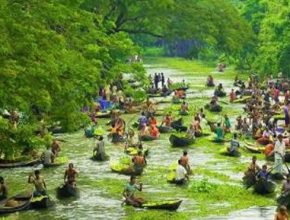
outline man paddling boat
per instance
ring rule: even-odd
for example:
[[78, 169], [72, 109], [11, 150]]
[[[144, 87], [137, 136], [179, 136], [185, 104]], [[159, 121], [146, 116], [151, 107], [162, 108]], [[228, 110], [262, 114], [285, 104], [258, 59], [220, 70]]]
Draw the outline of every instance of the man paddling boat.
[[73, 163], [70, 163], [68, 169], [66, 169], [64, 176], [64, 181], [65, 185], [69, 185], [73, 187], [76, 187], [76, 177], [78, 176], [78, 172], [74, 167]]
[[135, 196], [135, 193], [138, 189], [138, 191], [142, 191], [142, 187], [144, 185], [141, 183], [139, 183], [139, 187], [136, 182], [136, 177], [131, 175], [129, 183], [125, 186], [123, 193], [123, 195], [125, 198], [125, 202], [131, 205], [138, 207], [140, 206], [144, 203], [144, 199]]
[[40, 175], [40, 171], [39, 170], [35, 170], [34, 175], [32, 174], [30, 174], [28, 179], [28, 183], [34, 184], [35, 188], [35, 191], [33, 192], [33, 196], [42, 196], [47, 195], [46, 188], [46, 184], [44, 178]]

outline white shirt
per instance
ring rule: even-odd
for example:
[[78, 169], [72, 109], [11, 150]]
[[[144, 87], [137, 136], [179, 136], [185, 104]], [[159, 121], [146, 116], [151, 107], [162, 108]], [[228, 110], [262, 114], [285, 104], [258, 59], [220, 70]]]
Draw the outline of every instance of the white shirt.
[[275, 158], [278, 157], [276, 158], [281, 158], [281, 154], [283, 157], [285, 154], [285, 143], [284, 141], [280, 142], [278, 139], [275, 144], [274, 150], [275, 154]]
[[42, 163], [47, 164], [51, 164], [52, 163], [52, 159], [51, 161], [53, 154], [50, 149], [48, 151], [47, 149], [44, 153], [44, 162]]
[[178, 181], [179, 180], [185, 179], [185, 176], [187, 173], [186, 169], [181, 165], [178, 165], [177, 169], [176, 170], [176, 175], [175, 179]]

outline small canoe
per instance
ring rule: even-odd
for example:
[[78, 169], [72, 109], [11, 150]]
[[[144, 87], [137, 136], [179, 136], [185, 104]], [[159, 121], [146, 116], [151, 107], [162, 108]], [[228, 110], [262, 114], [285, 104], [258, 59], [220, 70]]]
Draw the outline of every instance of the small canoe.
[[206, 86], [209, 87], [214, 87], [216, 85], [213, 83], [206, 83]]
[[206, 109], [211, 112], [221, 112], [222, 110], [222, 106], [218, 105], [216, 105], [206, 104], [205, 106], [205, 110]]
[[31, 201], [31, 206], [29, 206], [33, 209], [45, 209], [53, 206], [54, 205], [53, 201], [48, 197], [50, 196], [36, 196], [38, 197], [33, 197]]
[[124, 142], [125, 141], [124, 137], [115, 133], [112, 134], [112, 138], [111, 142], [113, 143], [117, 143]]
[[214, 91], [214, 95], [220, 97], [225, 97], [226, 96], [226, 92], [220, 91], [216, 91], [218, 90]]
[[29, 209], [31, 202], [32, 197], [32, 193], [22, 193], [17, 195], [0, 202], [0, 215], [2, 214], [6, 214], [20, 211]]
[[163, 126], [158, 126], [158, 129], [160, 133], [170, 133], [173, 129], [171, 127]]
[[288, 208], [290, 208], [290, 192], [285, 192], [287, 193], [283, 193], [277, 198], [277, 202], [279, 206], [283, 206], [282, 205]]
[[245, 143], [245, 145], [244, 145], [247, 150], [252, 153], [263, 153], [265, 149], [265, 147], [261, 147], [252, 145]]
[[188, 146], [194, 143], [196, 141], [193, 138], [191, 139], [184, 137], [179, 137], [175, 135], [172, 134], [169, 138], [169, 140], [173, 147], [183, 147]]
[[110, 111], [107, 111], [103, 112], [97, 112], [96, 115], [97, 118], [110, 118], [111, 114], [111, 112]]
[[106, 154], [103, 158], [101, 155], [95, 155], [91, 157], [91, 160], [96, 161], [108, 161], [110, 157], [107, 155]]
[[0, 163], [0, 169], [9, 168], [25, 167], [29, 166], [33, 166], [38, 164], [42, 161], [38, 160], [32, 160], [30, 161], [22, 162], [18, 162], [4, 163]]
[[173, 211], [177, 210], [182, 202], [182, 200], [168, 200], [170, 201], [153, 202], [149, 202], [142, 204], [141, 208], [154, 209], [160, 209]]
[[67, 163], [68, 163], [69, 160], [68, 157], [56, 157], [54, 163], [48, 164], [43, 164], [43, 167], [46, 168], [55, 167], [63, 165]]
[[57, 196], [61, 198], [75, 197], [79, 197], [79, 192], [78, 188], [74, 187], [70, 186], [72, 185], [67, 184], [66, 185], [62, 185], [57, 188]]
[[270, 173], [269, 178], [272, 180], [278, 180], [278, 181], [286, 179], [287, 174], [285, 174], [274, 172], [276, 173], [272, 172], [274, 173]]
[[184, 116], [190, 115], [189, 114], [189, 112], [185, 111], [179, 111], [179, 115]]
[[157, 139], [157, 137], [150, 136], [146, 135], [141, 136], [139, 137], [141, 141], [152, 141]]
[[240, 157], [241, 155], [242, 154], [238, 151], [237, 150], [233, 152], [228, 152], [227, 148], [224, 148], [222, 149], [218, 152], [222, 155], [233, 157]]
[[127, 175], [141, 175], [143, 171], [143, 169], [142, 169], [137, 172], [134, 170], [133, 166], [127, 164], [113, 163], [110, 166], [111, 170], [116, 173]]
[[267, 194], [272, 193], [274, 192], [276, 188], [276, 184], [270, 180], [266, 180], [262, 178], [261, 178], [255, 183], [254, 187], [254, 191], [259, 194]]

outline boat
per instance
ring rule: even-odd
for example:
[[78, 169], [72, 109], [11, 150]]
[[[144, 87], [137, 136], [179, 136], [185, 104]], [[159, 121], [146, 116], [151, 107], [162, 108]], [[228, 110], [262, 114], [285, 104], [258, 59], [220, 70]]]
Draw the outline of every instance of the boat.
[[173, 130], [172, 127], [164, 126], [158, 126], [158, 129], [160, 133], [169, 133]]
[[123, 136], [116, 134], [118, 133], [114, 133], [112, 134], [112, 138], [111, 142], [114, 143], [118, 143], [126, 141], [125, 140]]
[[[125, 149], [125, 153], [130, 154], [128, 155], [134, 156], [138, 154], [139, 153], [137, 152], [141, 150], [135, 147], [128, 147]], [[149, 149], [142, 149], [142, 153], [144, 156], [148, 156], [149, 152]]]
[[251, 96], [247, 96], [233, 100], [233, 103], [238, 103], [243, 104], [247, 103], [247, 101], [251, 99]]
[[226, 96], [226, 92], [217, 90], [215, 90], [214, 93], [215, 96], [221, 97], [225, 97]]
[[277, 202], [279, 206], [283, 206], [282, 205], [288, 208], [290, 208], [290, 193], [289, 191], [285, 193], [283, 193], [277, 198]]
[[110, 157], [107, 155], [106, 154], [104, 158], [102, 158], [102, 157], [98, 155], [97, 157], [97, 155], [93, 155], [91, 158], [91, 160], [96, 161], [108, 161]]
[[155, 137], [147, 135], [144, 135], [139, 137], [140, 141], [152, 141], [157, 139], [157, 137]]
[[279, 180], [277, 181], [281, 180], [284, 180], [287, 175], [285, 172], [285, 174], [283, 173], [273, 172], [275, 173], [270, 173], [269, 176], [270, 179], [273, 180]]
[[222, 106], [218, 105], [216, 105], [206, 104], [205, 107], [205, 109], [209, 110], [207, 111], [216, 112], [221, 112], [222, 110]]
[[171, 123], [171, 127], [177, 131], [182, 132], [183, 132], [187, 131], [187, 127], [185, 126], [183, 126], [182, 118], [177, 119], [179, 120], [174, 121]]
[[75, 197], [79, 197], [79, 192], [78, 188], [74, 187], [69, 184], [65, 184], [60, 186], [57, 188], [57, 196], [61, 198]]
[[240, 157], [241, 155], [241, 153], [237, 150], [233, 152], [229, 152], [227, 148], [222, 148], [224, 149], [221, 149], [219, 153], [222, 155], [233, 157]]
[[182, 202], [182, 200], [167, 200], [169, 201], [152, 202], [147, 202], [143, 204], [142, 204], [140, 208], [155, 209], [160, 209], [173, 211], [177, 210]]
[[[284, 162], [290, 163], [290, 151], [288, 150], [286, 150], [284, 157]], [[274, 155], [270, 155], [272, 156], [266, 156], [266, 160], [270, 161], [274, 161]]]
[[24, 162], [15, 162], [1, 163], [3, 161], [0, 161], [0, 165], [0, 169], [9, 168], [25, 167], [29, 166], [33, 166], [38, 164], [42, 162], [38, 159], [37, 160], [33, 160]]
[[187, 111], [179, 111], [179, 115], [184, 116], [190, 115], [189, 114], [189, 112]]
[[48, 197], [50, 196], [44, 195], [46, 196], [41, 196], [33, 197], [31, 201], [30, 208], [35, 209], [43, 209], [51, 207], [54, 205], [53, 201]]
[[276, 188], [276, 184], [270, 180], [265, 180], [267, 179], [260, 178], [254, 185], [254, 191], [259, 194], [267, 194], [272, 193], [274, 192]]
[[244, 145], [247, 150], [252, 153], [263, 153], [265, 149], [265, 147], [256, 146], [246, 142], [245, 143]]
[[143, 169], [136, 171], [134, 170], [133, 165], [124, 164], [118, 163], [112, 163], [110, 166], [111, 170], [116, 173], [127, 175], [141, 175], [143, 173]]
[[188, 146], [194, 143], [195, 141], [195, 139], [193, 138], [189, 139], [191, 138], [181, 137], [179, 137], [173, 134], [169, 137], [169, 140], [172, 145], [172, 146], [177, 147], [183, 147]]
[[15, 196], [9, 198], [0, 202], [0, 215], [3, 214], [13, 213], [16, 212], [29, 209], [30, 207], [32, 197], [33, 197], [31, 192], [27, 193], [21, 193]]
[[96, 115], [97, 118], [110, 118], [111, 116], [111, 112], [109, 111], [106, 111], [102, 112], [97, 112]]
[[43, 164], [43, 167], [46, 168], [55, 167], [60, 166], [65, 164], [69, 161], [67, 157], [56, 157], [54, 163], [47, 164]]

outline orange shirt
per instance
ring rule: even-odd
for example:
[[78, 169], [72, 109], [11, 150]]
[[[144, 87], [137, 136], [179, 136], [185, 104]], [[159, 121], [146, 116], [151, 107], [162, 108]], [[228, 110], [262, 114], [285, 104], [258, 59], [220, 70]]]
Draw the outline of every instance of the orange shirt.
[[269, 155], [274, 149], [274, 145], [273, 144], [269, 144], [267, 145], [266, 146], [264, 152], [266, 156], [270, 156]]

